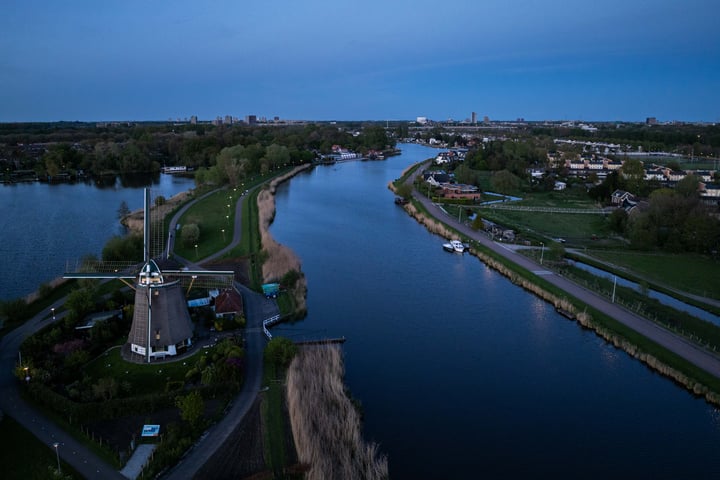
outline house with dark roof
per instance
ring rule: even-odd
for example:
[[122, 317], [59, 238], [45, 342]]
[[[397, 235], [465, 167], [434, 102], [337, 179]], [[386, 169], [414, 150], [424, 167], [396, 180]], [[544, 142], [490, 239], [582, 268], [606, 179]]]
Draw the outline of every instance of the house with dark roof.
[[215, 299], [215, 313], [216, 317], [233, 317], [237, 315], [244, 315], [242, 296], [233, 288], [229, 288], [222, 291]]

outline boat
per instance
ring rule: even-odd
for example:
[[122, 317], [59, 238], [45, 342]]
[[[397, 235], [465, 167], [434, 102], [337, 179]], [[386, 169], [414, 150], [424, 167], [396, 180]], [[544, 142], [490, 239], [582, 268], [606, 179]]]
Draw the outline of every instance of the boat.
[[451, 240], [450, 242], [446, 243], [443, 244], [443, 249], [449, 252], [463, 253], [465, 250], [465, 245], [461, 242], [458, 240]]

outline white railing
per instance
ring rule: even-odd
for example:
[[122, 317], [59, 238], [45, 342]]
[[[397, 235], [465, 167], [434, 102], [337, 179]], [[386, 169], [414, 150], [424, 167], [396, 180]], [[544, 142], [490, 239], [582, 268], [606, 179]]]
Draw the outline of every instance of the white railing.
[[263, 331], [267, 338], [270, 340], [272, 339], [272, 335], [268, 329], [268, 327], [269, 327], [276, 324], [280, 322], [281, 318], [282, 317], [278, 314], [263, 321]]

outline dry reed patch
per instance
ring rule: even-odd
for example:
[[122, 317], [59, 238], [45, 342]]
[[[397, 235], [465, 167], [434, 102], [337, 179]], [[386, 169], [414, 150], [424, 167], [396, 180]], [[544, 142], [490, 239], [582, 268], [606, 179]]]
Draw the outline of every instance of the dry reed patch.
[[[292, 250], [276, 241], [269, 232], [269, 227], [275, 217], [275, 202], [274, 193], [278, 184], [291, 178], [299, 172], [311, 167], [310, 163], [296, 168], [286, 174], [276, 178], [271, 181], [268, 188], [260, 191], [257, 197], [258, 219], [262, 248], [268, 256], [263, 263], [262, 270], [263, 281], [267, 282], [280, 280], [285, 274], [291, 271], [301, 272], [301, 262]], [[302, 273], [296, 284], [286, 286], [292, 289], [293, 296], [297, 307], [300, 311], [305, 310], [306, 282]]]
[[346, 394], [343, 381], [344, 369], [340, 347], [331, 345], [302, 347], [289, 367], [287, 378], [287, 393], [289, 413], [299, 461], [311, 466], [306, 475], [306, 480], [339, 479], [388, 479], [388, 464], [387, 457], [379, 453], [378, 444], [365, 442], [362, 438], [360, 415]]
[[[181, 192], [166, 200], [164, 204], [159, 206], [151, 206], [152, 215], [158, 214], [157, 218], [165, 218], [168, 213], [170, 212], [180, 204], [184, 202], [192, 195], [192, 191], [190, 189], [189, 191]], [[144, 209], [138, 209], [125, 216], [121, 219], [121, 223], [127, 227], [131, 232], [142, 233], [144, 228]]]

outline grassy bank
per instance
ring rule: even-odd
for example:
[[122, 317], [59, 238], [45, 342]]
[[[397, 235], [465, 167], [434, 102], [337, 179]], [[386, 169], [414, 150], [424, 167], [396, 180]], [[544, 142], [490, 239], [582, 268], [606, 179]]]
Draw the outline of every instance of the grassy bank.
[[[476, 242], [471, 242], [471, 252], [489, 266], [507, 277], [513, 282], [552, 304], [566, 315], [577, 320], [579, 324], [594, 331], [605, 340], [643, 362], [650, 367], [677, 382], [695, 394], [703, 397], [709, 402], [720, 405], [720, 380], [618, 322], [599, 311], [595, 310], [531, 272], [496, 254]], [[457, 233], [431, 215], [417, 202], [412, 202], [403, 206], [409, 213], [432, 232], [447, 237]]]

